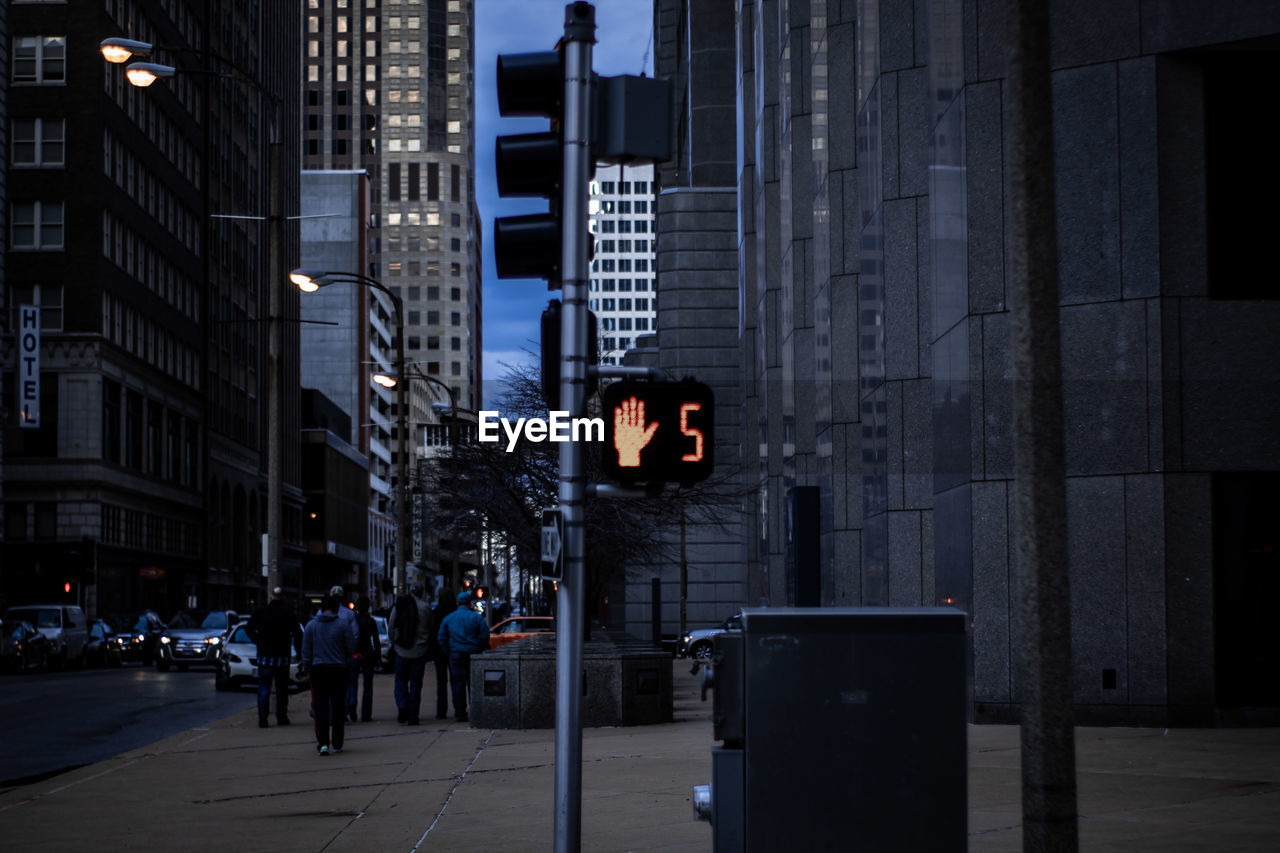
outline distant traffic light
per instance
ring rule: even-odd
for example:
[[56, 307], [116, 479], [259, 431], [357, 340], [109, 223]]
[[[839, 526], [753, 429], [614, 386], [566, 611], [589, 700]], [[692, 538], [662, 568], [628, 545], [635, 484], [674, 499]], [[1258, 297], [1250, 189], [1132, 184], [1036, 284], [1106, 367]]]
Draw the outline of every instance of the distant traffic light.
[[[560, 410], [560, 379], [562, 331], [561, 324], [561, 302], [557, 299], [551, 299], [541, 315], [541, 366], [543, 395], [549, 411]], [[587, 345], [586, 356], [588, 364], [595, 364], [598, 359], [598, 319], [594, 312], [587, 310]], [[585, 393], [588, 397], [598, 390], [598, 376], [593, 372], [589, 372], [586, 380]]]
[[606, 477], [630, 483], [676, 482], [687, 485], [705, 479], [714, 469], [714, 397], [710, 388], [704, 384], [691, 381], [675, 382], [621, 381], [608, 385], [603, 396], [603, 413], [605, 424], [604, 471]]

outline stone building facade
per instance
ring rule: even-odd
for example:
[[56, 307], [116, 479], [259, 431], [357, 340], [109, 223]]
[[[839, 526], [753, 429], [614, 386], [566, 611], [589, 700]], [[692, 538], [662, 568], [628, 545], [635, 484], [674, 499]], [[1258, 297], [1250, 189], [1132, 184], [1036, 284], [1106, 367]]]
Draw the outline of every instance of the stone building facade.
[[[743, 584], [742, 604], [794, 601], [796, 487], [815, 489], [822, 605], [953, 605], [970, 613], [974, 718], [1008, 720], [1016, 714], [1010, 526], [1012, 383], [1006, 269], [1004, 34], [1001, 4], [960, 0], [693, 0], [656, 4], [657, 25], [678, 17], [692, 46], [734, 34], [735, 87], [704, 89], [711, 110], [734, 110], [738, 136], [713, 143], [735, 174], [710, 182], [736, 189], [737, 300], [741, 427], [733, 441], [756, 499], [744, 502], [747, 534], [740, 564], [711, 572]], [[1279, 338], [1271, 332], [1280, 312], [1255, 203], [1276, 190], [1246, 93], [1275, 75], [1280, 7], [1242, 0], [1226, 4], [1053, 4], [1052, 73], [1070, 546], [1072, 636], [1077, 719], [1083, 722], [1202, 723], [1265, 720], [1280, 704], [1270, 672], [1280, 660], [1280, 636], [1260, 603], [1276, 593], [1277, 559], [1272, 540], [1280, 473]], [[707, 256], [686, 223], [664, 218], [659, 200], [659, 286], [668, 309], [669, 280], [696, 275]], [[675, 362], [701, 350], [660, 312], [660, 360]], [[698, 151], [697, 121], [678, 125], [682, 156]], [[661, 170], [661, 199], [683, 199], [670, 163]], [[700, 88], [695, 50], [691, 76], [676, 83], [696, 105]], [[658, 77], [684, 70], [659, 54]], [[738, 560], [727, 545], [716, 558]]]

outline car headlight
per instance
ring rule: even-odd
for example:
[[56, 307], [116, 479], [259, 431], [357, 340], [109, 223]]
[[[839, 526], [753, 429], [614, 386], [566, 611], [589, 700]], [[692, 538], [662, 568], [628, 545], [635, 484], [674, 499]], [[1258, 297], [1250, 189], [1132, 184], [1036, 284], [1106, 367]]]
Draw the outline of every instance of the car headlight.
[[210, 637], [206, 639], [206, 643], [217, 646], [220, 642], [220, 637]]
[[169, 644], [171, 639], [167, 636], [161, 636], [159, 641], [163, 644]]
[[680, 639], [681, 643], [687, 645], [692, 641], [692, 634], [684, 634]]
[[146, 640], [144, 635], [138, 635], [133, 638], [134, 643], [142, 643]]

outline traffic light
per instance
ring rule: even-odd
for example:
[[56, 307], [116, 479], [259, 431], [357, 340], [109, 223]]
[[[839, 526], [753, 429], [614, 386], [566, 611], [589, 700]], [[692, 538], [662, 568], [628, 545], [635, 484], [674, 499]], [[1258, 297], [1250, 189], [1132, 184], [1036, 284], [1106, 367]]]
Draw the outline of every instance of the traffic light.
[[[541, 368], [543, 395], [549, 411], [560, 410], [560, 377], [562, 332], [561, 323], [561, 302], [553, 298], [541, 315]], [[596, 364], [598, 359], [598, 320], [594, 312], [587, 310], [587, 325], [588, 335], [586, 357], [588, 364]], [[598, 387], [598, 376], [593, 372], [589, 372], [586, 381], [585, 394], [589, 396], [595, 393]]]
[[714, 466], [714, 398], [711, 389], [704, 384], [686, 380], [680, 382], [619, 381], [607, 386], [603, 396], [603, 412], [605, 424], [604, 471], [606, 477], [629, 483], [677, 482], [686, 485], [703, 480], [711, 474]]
[[493, 232], [495, 264], [499, 278], [547, 278], [550, 287], [559, 287], [561, 252], [559, 207], [563, 174], [563, 150], [560, 128], [563, 106], [564, 76], [560, 52], [552, 51], [500, 55], [497, 60], [498, 113], [503, 116], [545, 117], [551, 120], [551, 130], [544, 132], [497, 137], [495, 153], [498, 194], [505, 197], [541, 197], [550, 200], [550, 210], [546, 213], [495, 218]]

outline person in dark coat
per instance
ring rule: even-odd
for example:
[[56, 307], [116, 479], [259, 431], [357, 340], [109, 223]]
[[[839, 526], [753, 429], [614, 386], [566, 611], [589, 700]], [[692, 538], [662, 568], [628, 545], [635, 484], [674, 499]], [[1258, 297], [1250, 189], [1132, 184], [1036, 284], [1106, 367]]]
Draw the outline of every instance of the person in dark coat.
[[455, 721], [468, 722], [467, 702], [470, 679], [470, 658], [472, 653], [488, 650], [490, 633], [485, 617], [470, 607], [470, 593], [462, 592], [457, 595], [458, 608], [441, 622], [438, 637], [441, 648], [448, 657], [455, 715]]
[[[447, 655], [439, 644], [438, 634], [434, 632], [430, 638], [430, 654], [435, 666], [437, 710], [436, 719], [448, 719], [449, 672], [449, 663]], [[443, 586], [438, 593], [438, 599], [434, 609], [435, 624], [439, 625], [457, 607], [455, 596], [449, 588]]]
[[318, 754], [323, 756], [341, 752], [344, 744], [346, 691], [349, 677], [349, 660], [356, 649], [357, 635], [347, 620], [340, 620], [337, 613], [341, 606], [337, 596], [325, 596], [321, 606], [321, 612], [307, 626], [304, 633], [301, 656], [303, 665], [310, 671], [315, 713], [315, 730]]
[[303, 631], [296, 616], [283, 600], [283, 591], [279, 586], [272, 590], [269, 603], [255, 610], [247, 626], [250, 638], [256, 645], [259, 676], [258, 703], [259, 727], [266, 728], [268, 724], [270, 694], [273, 682], [276, 688], [276, 702], [277, 724], [290, 725], [287, 711], [290, 662], [294, 653], [301, 651]]
[[[403, 724], [419, 725], [422, 686], [428, 653], [429, 639], [434, 633], [435, 624], [429, 603], [424, 598], [424, 586], [415, 583], [410, 588], [410, 595], [397, 598], [391, 610], [389, 621], [389, 641], [393, 644], [395, 653], [395, 672], [394, 695], [398, 710], [398, 721]], [[407, 611], [414, 626], [412, 633], [406, 633], [401, 626], [404, 621], [402, 610]]]
[[363, 675], [364, 689], [359, 718], [368, 723], [372, 719], [373, 682], [377, 665], [381, 658], [381, 646], [376, 623], [370, 613], [371, 601], [367, 595], [360, 595], [357, 601], [355, 615], [358, 632], [356, 652], [351, 661], [350, 676], [347, 698], [347, 709], [348, 717], [351, 722], [357, 722], [357, 703], [359, 683]]

